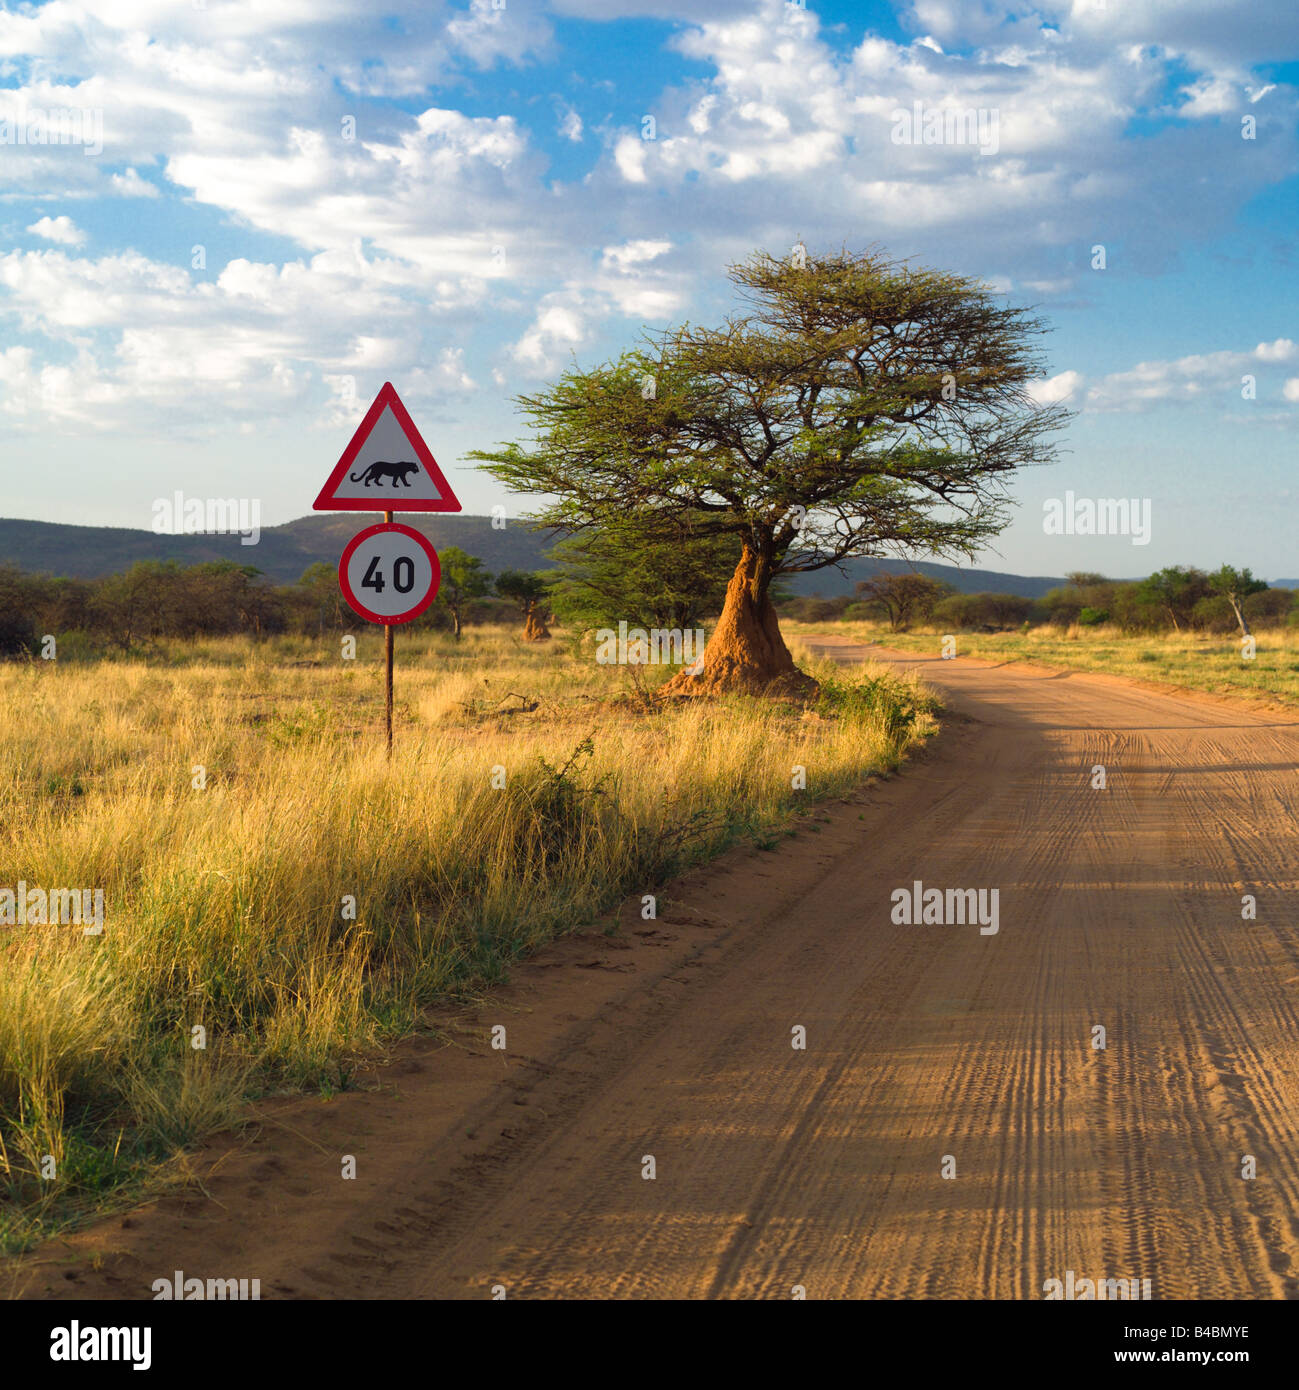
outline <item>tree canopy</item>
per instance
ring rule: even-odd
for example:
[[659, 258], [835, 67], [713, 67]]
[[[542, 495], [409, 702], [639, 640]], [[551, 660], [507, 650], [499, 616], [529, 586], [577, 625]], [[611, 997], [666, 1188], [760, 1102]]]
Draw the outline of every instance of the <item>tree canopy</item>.
[[848, 557], [889, 552], [972, 556], [1007, 520], [1005, 481], [1016, 468], [1052, 457], [1047, 437], [1068, 415], [1060, 406], [1036, 403], [1026, 388], [1044, 369], [1031, 344], [1044, 326], [1024, 309], [1006, 306], [977, 280], [893, 261], [879, 251], [844, 251], [791, 263], [760, 251], [729, 271], [745, 309], [716, 329], [685, 325], [645, 335], [641, 346], [589, 371], [574, 366], [546, 391], [518, 398], [534, 439], [473, 454], [512, 491], [548, 498], [536, 520], [568, 531], [603, 526], [629, 514], [666, 533], [689, 517], [696, 534], [731, 537], [736, 563], [726, 607], [706, 653], [704, 677], [693, 687], [674, 677], [678, 689], [805, 689], [780, 636], [768, 592], [778, 574], [820, 569]]
[[447, 546], [439, 552], [441, 578], [436, 602], [447, 610], [451, 617], [454, 637], [458, 640], [461, 636], [464, 606], [471, 600], [485, 596], [491, 588], [492, 579], [480, 558], [469, 554], [457, 546]]
[[928, 618], [941, 599], [952, 591], [952, 586], [941, 581], [918, 573], [894, 573], [882, 572], [856, 584], [856, 592], [860, 598], [877, 604], [887, 612], [892, 630], [904, 630], [914, 617]]
[[504, 570], [495, 579], [496, 593], [517, 604], [525, 623], [524, 639], [530, 641], [546, 640], [551, 636], [545, 622], [546, 602], [549, 592], [547, 582], [542, 574], [526, 571]]
[[1249, 568], [1239, 569], [1225, 564], [1207, 577], [1207, 583], [1210, 591], [1226, 599], [1232, 610], [1242, 634], [1249, 635], [1250, 629], [1244, 610], [1244, 602], [1249, 596], [1267, 590], [1266, 582], [1255, 578]]
[[687, 517], [678, 531], [644, 521], [640, 514], [632, 513], [558, 542], [549, 554], [557, 566], [552, 598], [559, 617], [582, 628], [614, 625], [624, 619], [629, 625], [671, 630], [692, 629], [721, 610], [735, 561], [735, 545], [729, 536], [695, 534]]

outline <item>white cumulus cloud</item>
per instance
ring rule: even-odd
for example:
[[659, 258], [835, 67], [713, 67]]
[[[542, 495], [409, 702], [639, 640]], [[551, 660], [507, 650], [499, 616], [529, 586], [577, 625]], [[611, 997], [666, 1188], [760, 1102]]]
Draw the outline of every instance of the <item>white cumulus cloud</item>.
[[56, 217], [43, 216], [26, 228], [28, 232], [49, 241], [68, 246], [79, 246], [85, 244], [86, 234], [72, 222], [68, 216], [61, 215]]

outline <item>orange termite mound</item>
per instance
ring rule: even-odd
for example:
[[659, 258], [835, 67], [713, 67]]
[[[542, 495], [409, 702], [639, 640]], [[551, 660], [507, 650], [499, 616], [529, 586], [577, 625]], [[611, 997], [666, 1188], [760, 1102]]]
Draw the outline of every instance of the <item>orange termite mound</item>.
[[660, 689], [663, 695], [709, 695], [739, 693], [805, 700], [815, 698], [819, 684], [797, 668], [779, 630], [777, 616], [764, 587], [760, 598], [754, 598], [756, 561], [747, 549], [730, 581], [721, 616], [705, 648], [701, 672], [694, 676], [684, 667]]
[[534, 607], [529, 609], [526, 615], [523, 640], [531, 642], [547, 640], [551, 639], [551, 634], [543, 618], [540, 610]]

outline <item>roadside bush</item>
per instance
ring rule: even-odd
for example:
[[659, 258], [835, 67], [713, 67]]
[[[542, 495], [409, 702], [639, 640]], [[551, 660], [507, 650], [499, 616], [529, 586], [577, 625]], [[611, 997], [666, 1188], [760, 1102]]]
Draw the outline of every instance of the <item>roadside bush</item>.
[[33, 594], [31, 578], [14, 570], [0, 568], [0, 656], [14, 656], [31, 653], [35, 647], [35, 626], [31, 610]]
[[778, 605], [779, 612], [797, 621], [810, 622], [825, 622], [841, 620], [846, 611], [854, 602], [850, 596], [844, 595], [829, 599], [817, 597], [795, 596], [787, 599]]
[[965, 631], [985, 629], [1004, 630], [1020, 626], [1031, 617], [1034, 607], [1033, 601], [1025, 596], [1006, 594], [981, 593], [951, 595], [940, 601], [933, 611], [933, 622], [945, 626]]
[[1296, 594], [1292, 590], [1270, 588], [1245, 598], [1243, 606], [1246, 617], [1252, 624], [1263, 625], [1281, 624], [1286, 622], [1296, 610], [1295, 602]]
[[1238, 625], [1230, 604], [1224, 595], [1213, 595], [1199, 600], [1194, 606], [1192, 613], [1193, 626], [1201, 630], [1213, 633], [1227, 633], [1237, 630]]

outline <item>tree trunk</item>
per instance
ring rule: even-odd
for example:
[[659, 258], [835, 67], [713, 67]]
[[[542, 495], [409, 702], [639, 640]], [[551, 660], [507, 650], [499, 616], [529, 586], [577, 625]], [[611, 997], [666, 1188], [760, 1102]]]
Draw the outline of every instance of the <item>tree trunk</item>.
[[1250, 628], [1239, 603], [1233, 598], [1228, 597], [1239, 625], [1242, 635], [1247, 636], [1251, 635]]
[[456, 641], [460, 640], [461, 634], [461, 622], [459, 605], [449, 607], [453, 621], [453, 634]]
[[528, 606], [525, 616], [524, 640], [531, 642], [549, 640], [551, 635], [541, 615], [541, 610], [536, 603]]
[[777, 617], [768, 595], [771, 578], [770, 560], [759, 555], [746, 543], [740, 560], [729, 583], [723, 611], [703, 653], [702, 671], [691, 675], [691, 668], [683, 668], [661, 688], [661, 693], [675, 695], [739, 693], [807, 699], [816, 697], [818, 682], [797, 669], [780, 633]]

